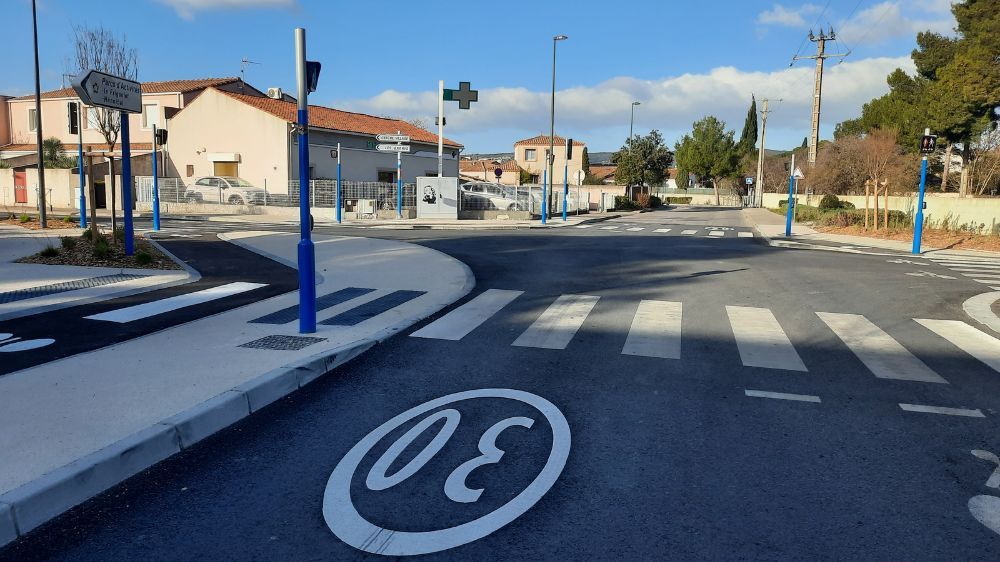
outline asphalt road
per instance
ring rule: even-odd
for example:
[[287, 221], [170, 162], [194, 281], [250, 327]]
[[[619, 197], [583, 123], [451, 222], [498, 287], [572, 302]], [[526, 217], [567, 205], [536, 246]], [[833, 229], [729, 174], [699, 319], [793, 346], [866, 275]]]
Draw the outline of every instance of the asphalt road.
[[[972, 281], [906, 273], [951, 271], [940, 265], [873, 254], [773, 248], [738, 233], [749, 230], [735, 210], [696, 209], [662, 211], [556, 231], [357, 231], [362, 235], [410, 240], [449, 253], [471, 266], [478, 286], [466, 300], [414, 328], [419, 331], [491, 289], [524, 291], [458, 341], [400, 335], [322, 380], [66, 514], [1, 552], [0, 558], [31, 560], [351, 559], [424, 552], [437, 559], [551, 560], [556, 559], [837, 559], [985, 560], [1000, 558], [1000, 536], [975, 520], [966, 504], [975, 496], [1000, 496], [985, 484], [997, 465], [971, 455], [971, 450], [1000, 451], [1000, 379], [995, 371], [913, 319], [967, 320], [960, 303], [988, 289]], [[622, 354], [644, 300], [681, 304], [680, 358]], [[855, 352], [866, 343], [845, 342], [862, 332], [905, 371], [915, 357], [938, 382], [881, 378]], [[818, 313], [861, 316], [909, 353], [902, 353], [858, 323], [836, 333]], [[983, 418], [902, 410], [900, 403], [977, 410]], [[772, 346], [757, 354], [745, 338], [767, 332]], [[563, 349], [555, 340], [583, 315], [585, 319]], [[535, 323], [559, 301], [575, 309]], [[747, 395], [749, 390], [796, 395], [794, 400]]]

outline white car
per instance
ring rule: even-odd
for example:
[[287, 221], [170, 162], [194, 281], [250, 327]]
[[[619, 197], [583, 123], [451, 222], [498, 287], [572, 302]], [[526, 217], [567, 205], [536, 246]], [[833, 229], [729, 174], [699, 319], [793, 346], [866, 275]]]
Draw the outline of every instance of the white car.
[[524, 193], [515, 195], [515, 189], [502, 184], [482, 182], [474, 182], [461, 185], [462, 197], [467, 202], [472, 202], [472, 206], [482, 209], [515, 210], [523, 210], [527, 208], [526, 199], [528, 194]]
[[204, 202], [211, 203], [225, 203], [235, 205], [241, 205], [248, 204], [261, 205], [265, 203], [266, 193], [263, 189], [254, 186], [245, 180], [239, 178], [226, 176], [210, 176], [197, 179], [194, 184], [187, 186], [185, 193], [185, 201], [192, 203]]

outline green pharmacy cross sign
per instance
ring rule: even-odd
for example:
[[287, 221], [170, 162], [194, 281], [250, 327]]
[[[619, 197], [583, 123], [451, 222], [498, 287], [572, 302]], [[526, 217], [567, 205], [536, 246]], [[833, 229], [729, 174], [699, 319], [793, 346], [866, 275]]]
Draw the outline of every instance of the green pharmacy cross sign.
[[458, 90], [450, 89], [443, 89], [443, 101], [459, 101], [459, 109], [470, 109], [471, 102], [478, 102], [478, 90], [471, 90], [471, 82], [460, 82]]

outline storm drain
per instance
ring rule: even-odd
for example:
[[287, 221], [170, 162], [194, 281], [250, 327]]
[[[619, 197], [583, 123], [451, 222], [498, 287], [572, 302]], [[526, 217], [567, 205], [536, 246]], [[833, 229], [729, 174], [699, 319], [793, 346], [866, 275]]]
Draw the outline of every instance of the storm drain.
[[147, 275], [129, 274], [116, 274], [53, 284], [0, 293], [0, 305], [18, 301], [46, 296], [76, 290], [102, 286], [147, 277]]
[[299, 336], [277, 335], [271, 335], [237, 346], [244, 348], [276, 350], [289, 351], [296, 351], [312, 345], [326, 340], [326, 338]]

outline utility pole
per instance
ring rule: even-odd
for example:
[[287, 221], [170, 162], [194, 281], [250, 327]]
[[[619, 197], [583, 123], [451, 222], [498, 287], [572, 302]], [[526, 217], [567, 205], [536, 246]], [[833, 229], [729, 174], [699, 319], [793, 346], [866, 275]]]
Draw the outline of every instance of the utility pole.
[[768, 116], [770, 112], [769, 107], [769, 98], [762, 99], [763, 107], [761, 111], [762, 123], [761, 135], [757, 166], [756, 183], [756, 188], [753, 206], [758, 207], [763, 207], [763, 187], [765, 144], [767, 121]]
[[827, 58], [845, 57], [850, 53], [830, 54], [825, 53], [826, 42], [836, 40], [836, 35], [831, 26], [829, 34], [825, 34], [821, 27], [819, 37], [815, 36], [811, 29], [809, 33], [809, 40], [817, 44], [817, 54], [813, 56], [793, 56], [793, 63], [799, 60], [814, 59], [816, 63], [814, 91], [810, 140], [808, 154], [808, 163], [810, 167], [815, 165], [818, 151], [819, 131], [824, 63]]
[[32, 7], [34, 50], [35, 80], [35, 96], [37, 156], [38, 186], [39, 226], [43, 229], [47, 227], [46, 193], [43, 154], [42, 113], [41, 109], [38, 41], [36, 2], [32, 0]]

